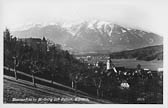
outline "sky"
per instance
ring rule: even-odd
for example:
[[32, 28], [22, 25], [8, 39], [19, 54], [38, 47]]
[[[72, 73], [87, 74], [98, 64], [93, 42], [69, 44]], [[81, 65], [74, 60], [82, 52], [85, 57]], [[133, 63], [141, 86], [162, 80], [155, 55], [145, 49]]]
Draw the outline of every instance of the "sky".
[[168, 17], [166, 14], [168, 9], [167, 6], [167, 0], [0, 0], [1, 1], [0, 8], [1, 6], [2, 22], [2, 26], [3, 28], [7, 27], [13, 30], [17, 28], [24, 26], [22, 25], [39, 24], [46, 24], [60, 22], [75, 22], [89, 20], [97, 20], [108, 21], [130, 27], [134, 27], [145, 30], [153, 32], [159, 34], [163, 36], [167, 31], [166, 24], [165, 24]]

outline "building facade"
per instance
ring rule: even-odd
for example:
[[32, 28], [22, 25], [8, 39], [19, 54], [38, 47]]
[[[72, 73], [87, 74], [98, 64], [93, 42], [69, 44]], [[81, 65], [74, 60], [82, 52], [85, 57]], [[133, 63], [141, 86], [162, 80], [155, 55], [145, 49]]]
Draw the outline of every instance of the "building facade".
[[44, 36], [43, 39], [37, 38], [19, 38], [19, 41], [21, 41], [27, 45], [33, 48], [33, 50], [39, 50], [39, 48], [42, 52], [46, 52], [47, 50], [47, 42]]

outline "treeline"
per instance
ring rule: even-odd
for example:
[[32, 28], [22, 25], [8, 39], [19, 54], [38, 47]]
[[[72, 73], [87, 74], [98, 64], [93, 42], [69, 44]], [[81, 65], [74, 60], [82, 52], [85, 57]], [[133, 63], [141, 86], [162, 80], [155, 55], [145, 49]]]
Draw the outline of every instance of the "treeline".
[[137, 49], [133, 50], [118, 52], [117, 52], [110, 54], [110, 57], [114, 59], [129, 59], [136, 58], [138, 60], [143, 60], [147, 61], [156, 60], [163, 60], [163, 45], [157, 45], [155, 46], [151, 46]]

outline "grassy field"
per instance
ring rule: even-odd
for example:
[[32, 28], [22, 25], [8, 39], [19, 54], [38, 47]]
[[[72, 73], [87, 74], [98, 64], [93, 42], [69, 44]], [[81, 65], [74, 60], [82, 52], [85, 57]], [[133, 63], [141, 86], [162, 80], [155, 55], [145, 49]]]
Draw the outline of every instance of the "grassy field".
[[103, 100], [104, 99], [90, 98], [92, 97], [85, 96], [78, 94], [75, 95], [74, 93], [67, 91], [65, 91], [50, 87], [38, 84], [37, 83], [35, 88], [32, 83], [27, 81], [21, 80], [15, 80], [15, 78], [10, 77], [6, 76], [4, 79], [4, 85], [3, 102], [6, 103], [51, 103], [68, 104], [87, 104], [104, 103], [112, 103], [111, 101]]
[[[5, 79], [4, 82], [4, 103], [53, 103], [48, 100], [40, 101], [39, 100], [40, 98], [43, 99], [59, 98], [63, 97], [65, 98], [66, 96], [58, 94], [55, 94], [53, 95], [42, 90], [34, 89], [34, 87], [30, 85], [29, 86], [18, 84], [20, 83], [12, 82], [10, 81]], [[62, 103], [64, 102], [54, 101], [56, 102], [52, 102], [55, 103]], [[23, 99], [21, 100], [15, 100], [17, 99]]]
[[143, 61], [132, 59], [113, 59], [112, 61], [115, 65], [117, 67], [121, 67], [132, 68], [136, 68], [137, 65], [140, 64], [142, 68], [147, 68], [151, 70], [157, 70], [159, 68], [163, 68], [163, 61], [159, 60], [161, 61], [156, 60], [152, 61]]

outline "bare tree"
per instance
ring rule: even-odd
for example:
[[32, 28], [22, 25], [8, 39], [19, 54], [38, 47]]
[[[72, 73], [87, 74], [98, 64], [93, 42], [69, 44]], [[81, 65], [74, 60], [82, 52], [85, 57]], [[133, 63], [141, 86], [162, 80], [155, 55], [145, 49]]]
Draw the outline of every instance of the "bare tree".
[[105, 69], [101, 67], [94, 67], [92, 75], [90, 75], [90, 76], [93, 81], [94, 86], [96, 87], [96, 91], [97, 97], [101, 97], [103, 94], [101, 90], [103, 85], [104, 78], [105, 72], [104, 74], [105, 70]]
[[14, 61], [14, 73], [16, 80], [18, 79], [17, 74], [17, 70], [15, 69], [19, 66], [19, 62], [17, 58], [18, 57], [13, 57]]
[[31, 72], [32, 76], [32, 81], [34, 86], [36, 87], [35, 80], [35, 74], [41, 71], [40, 70], [40, 69], [37, 63], [37, 61], [31, 61], [30, 64], [29, 68]]

